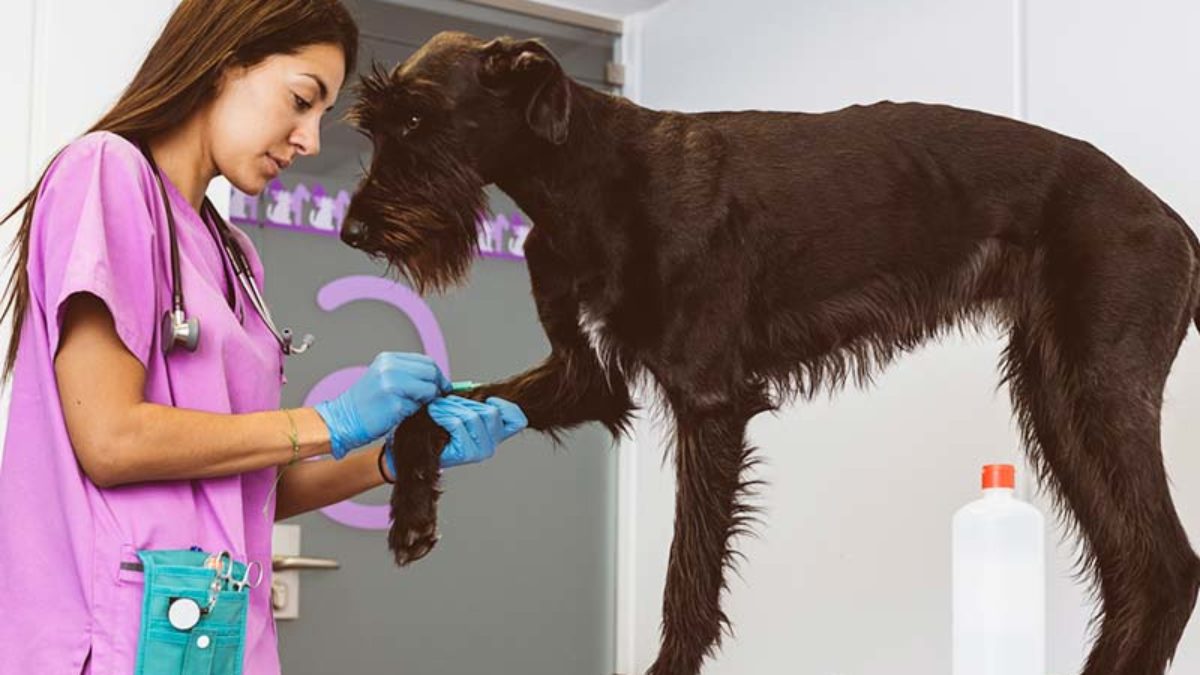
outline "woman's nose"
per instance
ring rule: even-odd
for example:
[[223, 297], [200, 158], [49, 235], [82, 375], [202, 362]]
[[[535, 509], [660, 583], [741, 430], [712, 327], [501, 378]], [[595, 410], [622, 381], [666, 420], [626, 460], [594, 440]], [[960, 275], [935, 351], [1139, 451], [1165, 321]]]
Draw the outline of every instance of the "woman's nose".
[[299, 127], [294, 133], [292, 137], [292, 142], [297, 148], [297, 153], [304, 156], [314, 156], [320, 153], [320, 120], [315, 120]]

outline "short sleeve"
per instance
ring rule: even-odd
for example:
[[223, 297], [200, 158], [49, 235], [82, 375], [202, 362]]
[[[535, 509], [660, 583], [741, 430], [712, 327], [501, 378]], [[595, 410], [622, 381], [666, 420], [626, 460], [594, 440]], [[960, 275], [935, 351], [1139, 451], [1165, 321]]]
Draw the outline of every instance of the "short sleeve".
[[39, 250], [30, 254], [30, 276], [40, 275], [51, 353], [57, 352], [67, 301], [74, 293], [89, 292], [103, 301], [114, 319], [115, 329], [128, 350], [147, 368], [158, 323], [156, 298], [159, 285], [155, 270], [155, 222], [152, 209], [158, 202], [150, 197], [138, 149], [114, 134], [91, 134], [69, 145], [52, 163], [35, 206], [32, 237]]

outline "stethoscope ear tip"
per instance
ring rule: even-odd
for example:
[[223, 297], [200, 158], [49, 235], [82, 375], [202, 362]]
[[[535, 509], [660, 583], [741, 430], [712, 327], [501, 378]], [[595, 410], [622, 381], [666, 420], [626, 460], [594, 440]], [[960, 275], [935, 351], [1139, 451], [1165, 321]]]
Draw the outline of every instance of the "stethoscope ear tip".
[[312, 345], [315, 339], [312, 334], [306, 334], [301, 338], [299, 346], [293, 343], [293, 333], [290, 329], [286, 328], [281, 331], [281, 341], [284, 346], [284, 350], [286, 354], [303, 354]]

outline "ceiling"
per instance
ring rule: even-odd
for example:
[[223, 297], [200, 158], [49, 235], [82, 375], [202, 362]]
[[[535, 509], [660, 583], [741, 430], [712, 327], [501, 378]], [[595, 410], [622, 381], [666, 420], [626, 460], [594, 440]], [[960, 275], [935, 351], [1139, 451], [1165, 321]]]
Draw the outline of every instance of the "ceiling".
[[605, 16], [621, 18], [633, 14], [644, 11], [665, 3], [668, 0], [538, 0], [543, 4], [581, 11]]

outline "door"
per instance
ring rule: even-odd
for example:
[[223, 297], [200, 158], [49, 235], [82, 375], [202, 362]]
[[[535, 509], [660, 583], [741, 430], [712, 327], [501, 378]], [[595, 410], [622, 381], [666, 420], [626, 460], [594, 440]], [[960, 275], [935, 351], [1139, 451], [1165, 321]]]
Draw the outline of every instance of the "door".
[[[341, 673], [589, 675], [612, 672], [616, 449], [603, 429], [591, 426], [568, 436], [560, 449], [533, 432], [512, 439], [486, 464], [446, 470], [440, 509], [441, 542], [428, 557], [404, 569], [394, 567], [385, 541], [387, 489], [381, 488], [335, 508], [290, 519], [287, 524], [300, 526], [302, 555], [337, 559], [339, 569], [300, 572], [299, 618], [277, 620], [284, 673], [294, 675]], [[343, 245], [336, 235], [347, 199], [369, 157], [369, 143], [338, 122], [352, 95], [346, 88], [323, 133], [321, 155], [301, 160], [256, 200], [233, 194], [229, 216], [253, 237], [266, 266], [265, 293], [277, 323], [317, 337], [308, 353], [288, 358], [284, 406], [309, 405], [342, 391], [379, 351], [423, 351], [442, 361], [453, 380], [492, 381], [529, 368], [549, 352], [537, 320], [520, 245], [530, 222], [501, 191], [489, 187], [493, 217], [480, 226], [484, 254], [475, 264], [468, 285], [442, 296], [422, 299], [362, 253]], [[363, 33], [360, 73], [376, 59], [391, 66], [442, 29], [463, 30], [481, 36], [544, 37], [572, 76], [599, 88], [613, 51], [613, 36], [458, 3], [428, 3], [444, 13], [377, 2], [355, 3]]]

